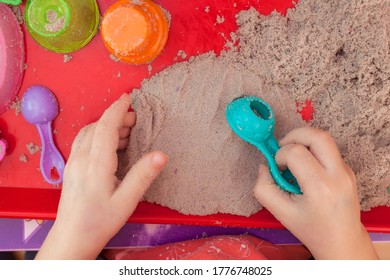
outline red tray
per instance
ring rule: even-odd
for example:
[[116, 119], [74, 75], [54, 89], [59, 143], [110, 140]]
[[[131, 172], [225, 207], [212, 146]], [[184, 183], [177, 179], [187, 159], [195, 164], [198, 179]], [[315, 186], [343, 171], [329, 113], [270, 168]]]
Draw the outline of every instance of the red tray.
[[[293, 6], [292, 0], [220, 0], [216, 1], [198, 0], [157, 0], [155, 1], [169, 11], [172, 17], [169, 40], [163, 54], [152, 63], [153, 71], [149, 74], [147, 66], [132, 66], [112, 61], [98, 34], [84, 49], [72, 54], [73, 59], [67, 63], [63, 63], [64, 56], [46, 51], [36, 44], [24, 28], [27, 50], [27, 67], [19, 97], [31, 84], [43, 84], [50, 88], [57, 96], [61, 110], [53, 125], [58, 132], [55, 138], [57, 145], [64, 156], [68, 158], [73, 139], [83, 126], [99, 118], [105, 109], [124, 92], [129, 92], [134, 88], [138, 88], [142, 80], [178, 61], [182, 60], [177, 54], [179, 50], [184, 50], [189, 56], [204, 53], [211, 50], [218, 52], [222, 50], [230, 33], [236, 30], [235, 14], [239, 11], [253, 6], [263, 14], [268, 14], [275, 9], [284, 14], [288, 8]], [[36, 128], [26, 122], [21, 115], [17, 116], [12, 109], [0, 116], [0, 128], [2, 135], [9, 143], [9, 152], [0, 165], [0, 217], [23, 218], [55, 219], [61, 189], [45, 183], [39, 170], [39, 153], [30, 156], [25, 145], [31, 142], [40, 145], [40, 140]], [[247, 218], [233, 215], [221, 214], [206, 216], [190, 216], [153, 204], [141, 202], [129, 222], [142, 223], [160, 223], [198, 225], [213, 225], [270, 228], [281, 228], [281, 225], [266, 209]], [[370, 232], [390, 232], [390, 208], [379, 207], [362, 214], [363, 222]], [[99, 1], [101, 13], [114, 1], [104, 1]], [[28, 163], [21, 162], [18, 157], [23, 154], [28, 155]], [[217, 15], [225, 17], [223, 24], [216, 24]]]

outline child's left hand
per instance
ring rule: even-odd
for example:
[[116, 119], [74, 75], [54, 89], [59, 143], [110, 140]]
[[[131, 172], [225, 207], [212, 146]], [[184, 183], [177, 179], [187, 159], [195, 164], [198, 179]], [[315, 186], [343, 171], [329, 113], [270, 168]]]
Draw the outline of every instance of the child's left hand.
[[126, 148], [129, 140], [130, 129], [135, 123], [135, 112], [128, 112], [130, 104], [130, 97], [125, 93], [108, 109], [98, 121], [82, 129], [73, 143], [71, 153], [65, 169], [63, 187], [57, 218], [36, 259], [94, 259], [109, 241], [121, 228], [126, 222], [153, 181], [167, 164], [168, 159], [166, 155], [161, 152], [156, 151], [146, 155], [136, 163], [121, 182], [115, 175], [118, 165], [117, 150]]

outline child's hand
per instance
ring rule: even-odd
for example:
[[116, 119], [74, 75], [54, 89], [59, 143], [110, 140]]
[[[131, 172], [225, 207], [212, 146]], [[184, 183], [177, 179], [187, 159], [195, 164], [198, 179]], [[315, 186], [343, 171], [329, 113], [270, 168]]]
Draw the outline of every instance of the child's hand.
[[130, 129], [135, 123], [135, 112], [127, 112], [130, 105], [130, 97], [124, 93], [111, 107], [106, 110], [101, 119], [80, 131], [73, 144], [71, 153], [65, 169], [63, 188], [56, 221], [39, 253], [37, 258], [54, 259], [94, 259], [114, 235], [121, 229], [135, 209], [140, 200], [153, 181], [165, 166], [168, 160], [166, 155], [160, 152], [153, 152], [145, 156], [138, 162], [133, 167], [122, 181], [119, 181], [115, 175], [118, 165], [117, 150], [125, 148], [128, 143]]
[[281, 148], [275, 158], [281, 169], [288, 167], [297, 179], [304, 195], [294, 195], [283, 191], [276, 186], [266, 166], [260, 167], [258, 181], [254, 191], [256, 197], [262, 205], [268, 209], [279, 221], [307, 246], [316, 259], [359, 259], [378, 258], [370, 239], [360, 220], [360, 208], [356, 185], [355, 175], [343, 160], [331, 135], [323, 131], [311, 128], [301, 128], [293, 131], [280, 141]]

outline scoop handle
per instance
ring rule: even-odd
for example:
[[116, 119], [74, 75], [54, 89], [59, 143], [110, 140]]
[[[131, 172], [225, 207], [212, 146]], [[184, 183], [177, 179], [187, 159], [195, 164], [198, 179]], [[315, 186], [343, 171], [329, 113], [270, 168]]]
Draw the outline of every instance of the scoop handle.
[[[42, 147], [40, 165], [41, 172], [44, 178], [47, 182], [51, 184], [56, 185], [62, 182], [65, 165], [64, 159], [56, 147], [54, 143], [53, 138], [51, 127], [51, 122], [43, 124], [37, 124], [36, 126], [39, 132], [41, 139], [42, 143]], [[59, 176], [58, 178], [53, 178], [52, 173], [53, 168], [56, 169]]]
[[273, 135], [268, 140], [262, 143], [255, 143], [255, 146], [260, 150], [267, 160], [270, 172], [277, 185], [282, 189], [289, 192], [296, 194], [302, 194], [300, 187], [296, 179], [293, 175], [289, 169], [287, 169], [281, 172], [278, 167], [275, 160], [275, 156], [280, 147], [277, 141]]

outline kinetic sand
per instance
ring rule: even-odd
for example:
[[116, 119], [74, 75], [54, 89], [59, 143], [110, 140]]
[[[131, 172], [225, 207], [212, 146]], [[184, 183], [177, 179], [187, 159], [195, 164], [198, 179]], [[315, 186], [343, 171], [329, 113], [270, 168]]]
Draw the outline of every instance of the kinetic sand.
[[[390, 41], [390, 0], [334, 0], [326, 1], [300, 0], [295, 9], [289, 10], [286, 17], [274, 13], [269, 16], [262, 16], [253, 9], [239, 13], [237, 17], [239, 28], [234, 36], [239, 38], [239, 51], [232, 49], [217, 57], [212, 53], [192, 58], [187, 62], [177, 63], [145, 81], [140, 89], [132, 92], [133, 106], [137, 113], [137, 123], [132, 132], [129, 146], [126, 153], [121, 155], [119, 176], [123, 176], [142, 155], [152, 150], [161, 149], [170, 156], [170, 164], [147, 193], [145, 199], [177, 210], [186, 214], [204, 215], [221, 212], [248, 216], [262, 208], [253, 197], [252, 190], [256, 181], [259, 164], [265, 162], [259, 151], [236, 137], [227, 125], [224, 114], [226, 105], [234, 98], [243, 95], [256, 95], [266, 100], [274, 110], [276, 117], [276, 137], [280, 138], [293, 128], [309, 125], [330, 131], [335, 138], [346, 161], [356, 173], [362, 209], [366, 210], [379, 205], [390, 205]], [[312, 100], [315, 112], [313, 121], [305, 124], [296, 112], [295, 102], [302, 102], [308, 99]]]

